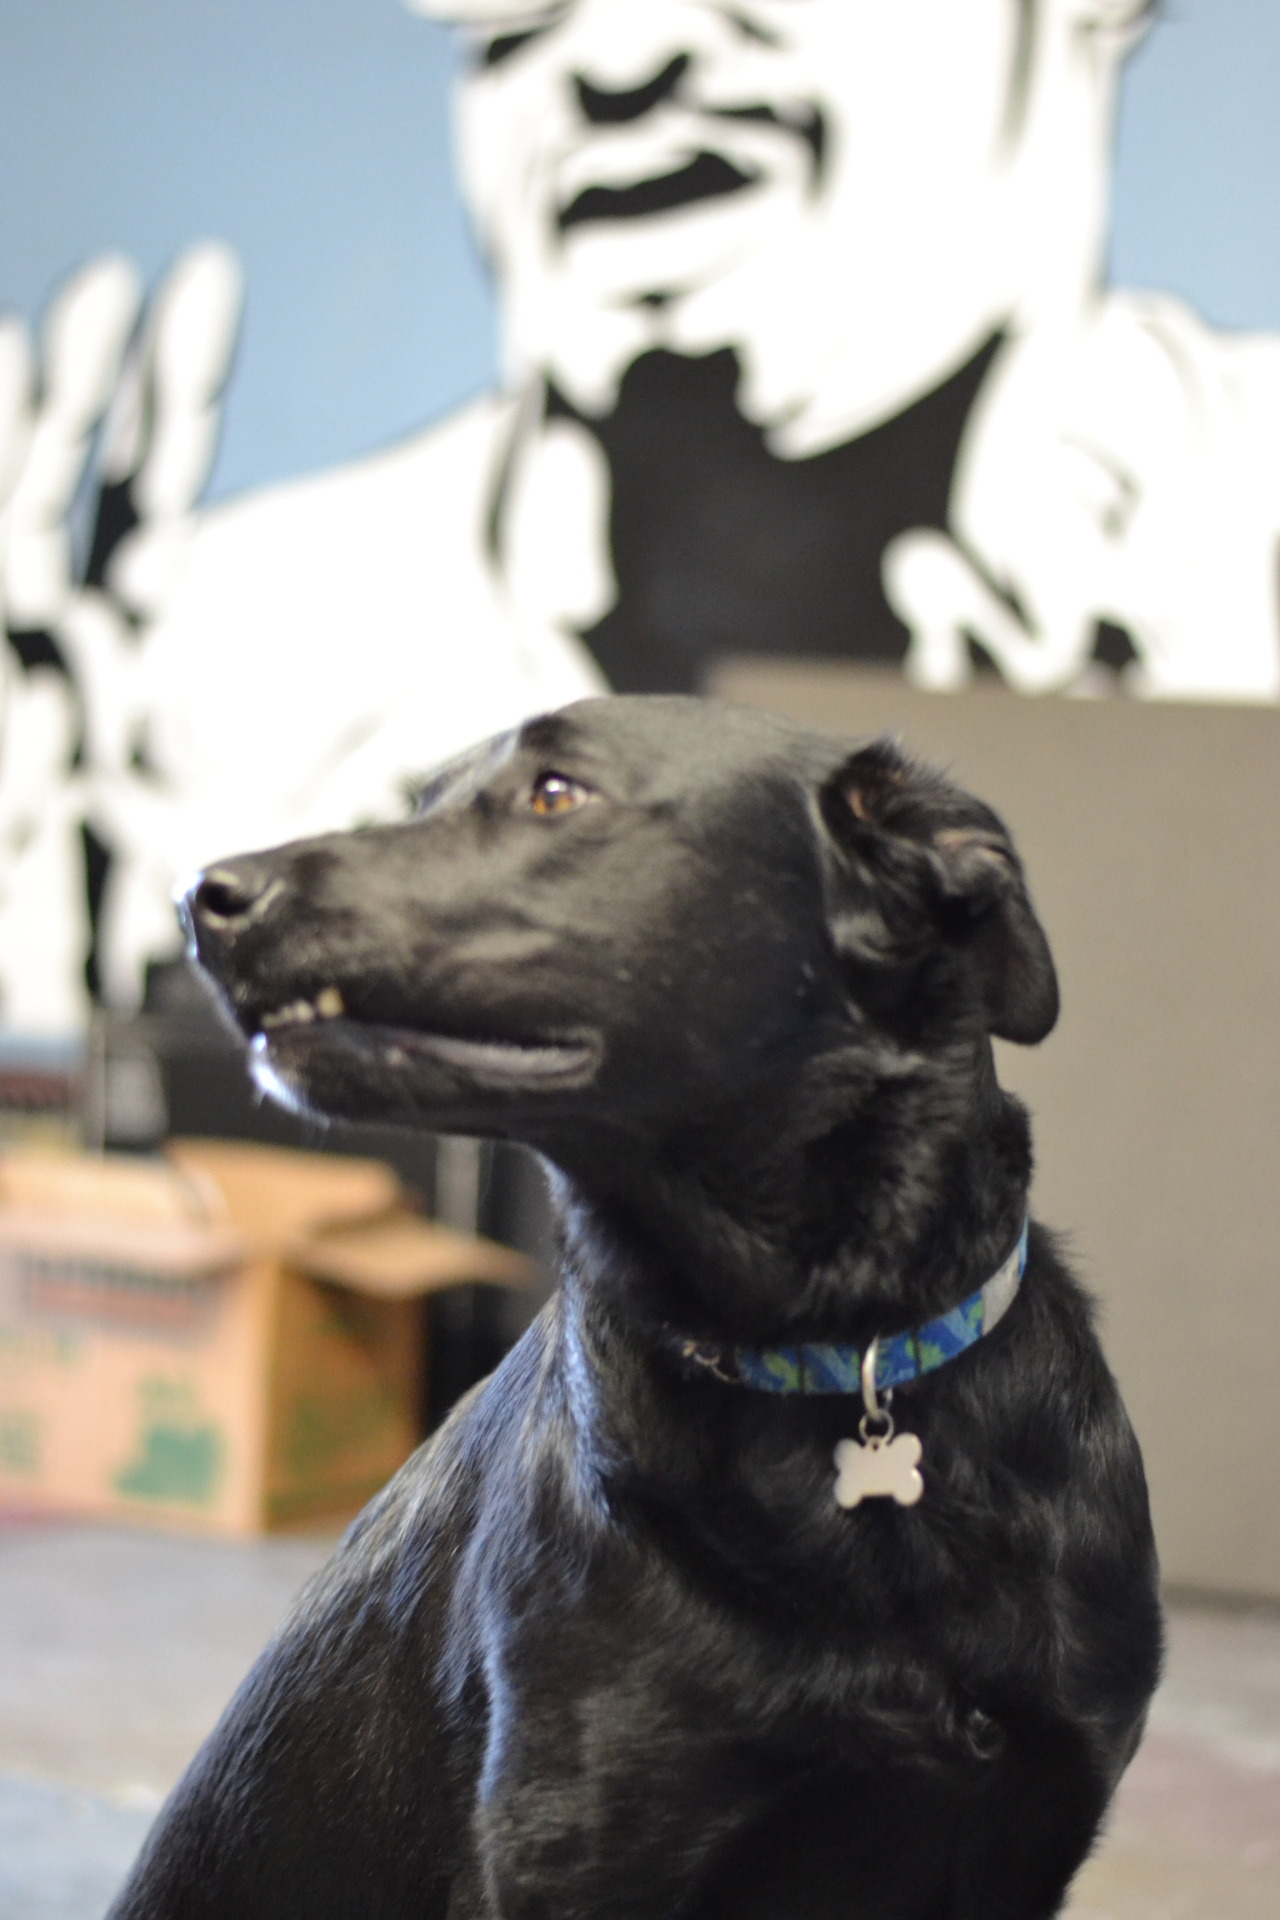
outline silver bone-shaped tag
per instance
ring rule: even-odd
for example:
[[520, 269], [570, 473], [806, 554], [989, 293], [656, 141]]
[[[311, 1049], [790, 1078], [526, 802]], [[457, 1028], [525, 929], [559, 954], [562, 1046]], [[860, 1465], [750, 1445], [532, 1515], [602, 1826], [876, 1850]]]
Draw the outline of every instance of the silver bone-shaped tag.
[[924, 1483], [918, 1468], [922, 1455], [922, 1444], [915, 1434], [903, 1434], [893, 1438], [874, 1434], [865, 1441], [845, 1439], [835, 1448], [835, 1460], [838, 1472], [835, 1494], [837, 1504], [846, 1509], [853, 1509], [865, 1498], [890, 1497], [903, 1506], [915, 1505], [923, 1495]]
[[[834, 1455], [837, 1472], [835, 1499], [843, 1509], [853, 1509], [865, 1498], [890, 1497], [903, 1507], [917, 1504], [924, 1492], [924, 1480], [919, 1470], [923, 1449], [917, 1434], [894, 1435], [894, 1425], [888, 1410], [889, 1394], [883, 1407], [877, 1398], [875, 1380], [878, 1341], [873, 1340], [863, 1356], [861, 1381], [864, 1412], [859, 1424], [859, 1440], [846, 1439], [839, 1442]], [[872, 1426], [882, 1427], [884, 1431], [872, 1432]]]

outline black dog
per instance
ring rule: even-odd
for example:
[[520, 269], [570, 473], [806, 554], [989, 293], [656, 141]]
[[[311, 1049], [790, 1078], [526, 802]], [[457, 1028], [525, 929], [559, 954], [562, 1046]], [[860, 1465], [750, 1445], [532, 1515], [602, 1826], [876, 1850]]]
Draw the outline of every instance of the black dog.
[[[694, 699], [588, 701], [479, 748], [431, 781], [416, 822], [309, 841], [213, 868], [187, 899], [192, 942], [253, 1046], [260, 1083], [305, 1109], [529, 1141], [553, 1166], [566, 1246], [561, 1292], [517, 1349], [365, 1512], [250, 1678], [169, 1804], [115, 1913], [122, 1920], [392, 1920], [1027, 1920], [1056, 1913], [1138, 1739], [1160, 1659], [1155, 1560], [1139, 1453], [1078, 1288], [1039, 1227], [1017, 1287], [1031, 1161], [1026, 1114], [995, 1082], [989, 1035], [1036, 1043], [1057, 1017], [1055, 972], [1008, 837], [991, 811], [881, 742], [857, 751], [760, 715]], [[864, 1474], [898, 1489], [847, 1507]]]

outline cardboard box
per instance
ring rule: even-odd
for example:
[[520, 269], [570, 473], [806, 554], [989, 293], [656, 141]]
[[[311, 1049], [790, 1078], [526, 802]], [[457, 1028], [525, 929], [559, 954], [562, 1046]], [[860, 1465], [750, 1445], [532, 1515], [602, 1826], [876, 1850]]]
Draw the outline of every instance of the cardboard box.
[[392, 1171], [376, 1163], [231, 1141], [172, 1142], [163, 1159], [29, 1153], [0, 1158], [0, 1504], [169, 1523], [232, 1534], [345, 1518], [356, 1511], [406, 1458], [418, 1439], [425, 1293], [462, 1282], [528, 1283], [532, 1264], [507, 1248], [448, 1230], [411, 1213]]
[[71, 1149], [82, 1144], [81, 1122], [84, 1085], [84, 1047], [80, 1042], [46, 1042], [0, 1032], [0, 1153], [24, 1148]]

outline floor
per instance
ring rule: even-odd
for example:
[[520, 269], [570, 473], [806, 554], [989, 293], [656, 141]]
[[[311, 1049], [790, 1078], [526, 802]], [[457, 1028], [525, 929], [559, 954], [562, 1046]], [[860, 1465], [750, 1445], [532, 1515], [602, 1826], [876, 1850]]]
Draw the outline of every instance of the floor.
[[[68, 1525], [0, 1523], [0, 1920], [100, 1920], [162, 1798], [292, 1596], [329, 1548], [324, 1540], [229, 1544]], [[1218, 1610], [1184, 1601], [1171, 1609], [1169, 1675], [1154, 1707], [1148, 1739], [1122, 1786], [1106, 1840], [1077, 1883], [1071, 1920], [1273, 1920], [1280, 1911], [1280, 1611]]]

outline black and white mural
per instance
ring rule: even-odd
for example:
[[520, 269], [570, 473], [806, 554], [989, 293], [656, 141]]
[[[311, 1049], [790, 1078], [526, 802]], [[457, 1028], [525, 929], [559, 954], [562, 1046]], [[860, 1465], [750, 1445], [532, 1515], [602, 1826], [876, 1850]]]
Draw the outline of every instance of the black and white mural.
[[65, 1033], [83, 1019], [91, 919], [97, 987], [112, 1004], [136, 1003], [148, 962], [174, 951], [173, 883], [212, 853], [400, 812], [412, 778], [435, 759], [522, 715], [596, 689], [696, 688], [716, 657], [756, 653], [876, 661], [943, 692], [990, 671], [1024, 694], [1261, 701], [1279, 698], [1280, 337], [1216, 334], [1175, 299], [1106, 289], [1103, 273], [1115, 90], [1124, 57], [1150, 23], [1142, 0], [512, 0], [414, 0], [419, 13], [456, 20], [468, 46], [458, 105], [458, 169], [503, 301], [503, 377], [497, 389], [416, 438], [353, 465], [201, 511], [242, 292], [235, 258], [217, 245], [192, 250], [150, 302], [122, 259], [96, 261], [62, 290], [36, 346], [16, 322], [0, 331], [0, 592], [10, 640], [0, 663], [0, 1018], [12, 1031]]

